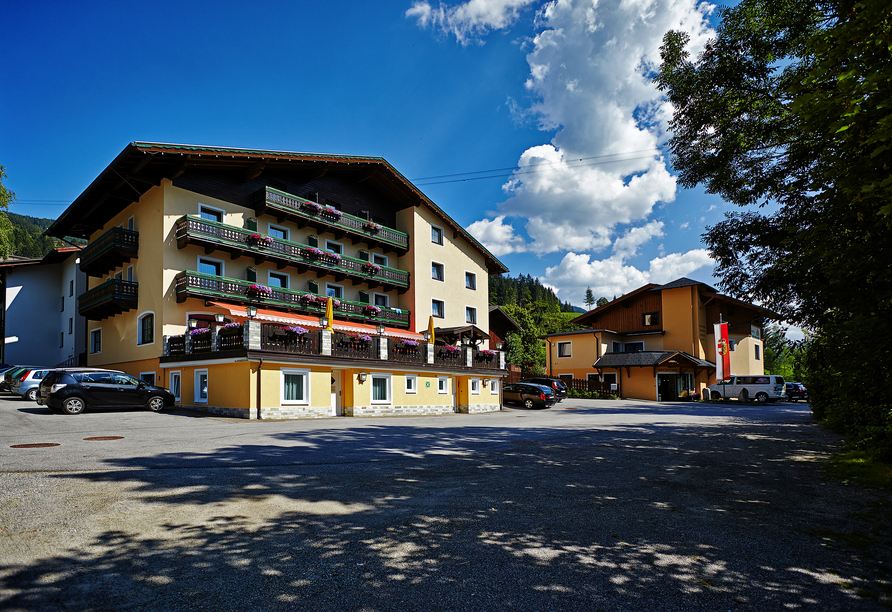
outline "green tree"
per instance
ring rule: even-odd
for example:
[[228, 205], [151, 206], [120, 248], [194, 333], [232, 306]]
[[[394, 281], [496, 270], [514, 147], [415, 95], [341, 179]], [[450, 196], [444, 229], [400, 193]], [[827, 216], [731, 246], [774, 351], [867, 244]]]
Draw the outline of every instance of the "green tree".
[[[761, 302], [814, 334], [805, 346], [806, 382], [814, 412], [883, 453], [892, 448], [892, 423], [888, 390], [892, 385], [889, 343], [876, 341], [892, 331], [892, 106], [892, 13], [882, 0], [777, 0], [744, 0], [734, 7], [723, 9], [717, 35], [693, 63], [688, 57], [685, 33], [671, 32], [664, 37], [661, 71], [653, 78], [674, 106], [669, 145], [681, 186], [700, 185], [744, 210], [730, 213], [703, 236], [716, 262], [721, 287], [730, 294]], [[852, 382], [870, 378], [870, 387], [853, 398]]]
[[602, 297], [598, 299], [596, 304], [598, 308], [599, 307], [602, 306], [608, 303], [608, 299], [606, 297]]
[[0, 257], [5, 258], [10, 255], [13, 237], [13, 228], [5, 211], [16, 201], [15, 193], [7, 189], [2, 183], [7, 177], [4, 166], [0, 165]]
[[588, 309], [591, 309], [595, 302], [591, 288], [587, 287], [584, 297], [584, 303]]
[[540, 373], [544, 372], [545, 356], [544, 342], [538, 338], [542, 333], [532, 314], [526, 309], [516, 306], [505, 306], [505, 310], [518, 324], [522, 328], [520, 333], [509, 333], [506, 339], [507, 349], [506, 362], [521, 366], [525, 373]]

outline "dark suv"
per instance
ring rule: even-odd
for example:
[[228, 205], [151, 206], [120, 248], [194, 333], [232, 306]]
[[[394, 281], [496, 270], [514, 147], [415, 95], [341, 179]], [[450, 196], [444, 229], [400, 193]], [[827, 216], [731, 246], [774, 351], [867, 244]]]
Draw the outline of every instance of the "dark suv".
[[519, 382], [527, 383], [531, 383], [546, 386], [553, 390], [558, 402], [562, 401], [564, 398], [568, 397], [568, 390], [565, 382], [560, 379], [547, 377], [529, 377]]
[[174, 397], [167, 389], [151, 385], [133, 376], [120, 372], [108, 370], [84, 368], [54, 369], [44, 377], [39, 388], [41, 403], [52, 409], [72, 415], [82, 413], [86, 408], [107, 407], [145, 407], [156, 412], [173, 405], [175, 401]]
[[808, 399], [808, 394], [806, 389], [802, 383], [796, 382], [785, 382], [787, 401], [797, 401], [800, 399], [807, 401]]

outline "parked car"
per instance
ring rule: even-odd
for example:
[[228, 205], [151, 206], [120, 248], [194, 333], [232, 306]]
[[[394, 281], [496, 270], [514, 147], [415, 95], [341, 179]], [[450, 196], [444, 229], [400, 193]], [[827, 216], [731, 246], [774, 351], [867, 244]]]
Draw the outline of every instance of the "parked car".
[[762, 403], [772, 400], [785, 400], [785, 382], [782, 376], [774, 375], [752, 375], [750, 376], [732, 376], [707, 387], [710, 399], [723, 399], [736, 398], [743, 402], [753, 399]]
[[564, 381], [560, 379], [547, 377], [530, 377], [519, 382], [526, 383], [531, 383], [545, 386], [551, 388], [557, 398], [558, 403], [568, 396], [568, 389]]
[[522, 405], [528, 409], [536, 407], [543, 408], [547, 408], [558, 402], [557, 397], [552, 388], [542, 385], [525, 382], [506, 384], [502, 392], [502, 397], [505, 404], [511, 403]]
[[789, 401], [797, 401], [800, 399], [807, 401], [808, 397], [807, 390], [802, 383], [796, 382], [787, 382], [785, 385], [786, 396]]
[[42, 366], [16, 365], [5, 371], [0, 377], [0, 391], [11, 391], [11, 384], [14, 379], [23, 372], [28, 369], [38, 369]]
[[12, 380], [10, 384], [10, 391], [26, 400], [33, 401], [37, 400], [38, 388], [41, 381], [50, 370], [48, 367], [43, 369], [26, 369]]
[[104, 407], [145, 407], [153, 411], [158, 412], [176, 403], [173, 394], [167, 389], [149, 384], [133, 376], [121, 372], [91, 368], [68, 368], [52, 370], [46, 375], [41, 383], [39, 392], [42, 403], [51, 409], [73, 415], [79, 414], [85, 410]]

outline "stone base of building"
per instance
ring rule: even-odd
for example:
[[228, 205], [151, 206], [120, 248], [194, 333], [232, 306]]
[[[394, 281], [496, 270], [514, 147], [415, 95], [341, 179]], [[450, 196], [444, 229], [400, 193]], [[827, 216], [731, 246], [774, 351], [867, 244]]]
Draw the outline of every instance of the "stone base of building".
[[472, 405], [457, 405], [457, 412], [467, 414], [484, 413], [498, 411], [502, 410], [500, 404], [476, 404]]
[[408, 405], [392, 406], [389, 405], [385, 406], [364, 406], [344, 407], [345, 416], [356, 417], [406, 416], [440, 416], [454, 413], [452, 406], [435, 405], [431, 406], [414, 406]]
[[207, 413], [219, 416], [231, 417], [236, 418], [253, 419], [257, 419], [256, 410], [245, 408], [230, 408], [211, 406], [201, 404], [195, 405], [187, 405], [177, 404], [171, 409], [184, 408]]
[[264, 407], [260, 409], [259, 418], [263, 420], [308, 419], [329, 418], [333, 418], [332, 409], [328, 407], [287, 406], [278, 406], [276, 407]]

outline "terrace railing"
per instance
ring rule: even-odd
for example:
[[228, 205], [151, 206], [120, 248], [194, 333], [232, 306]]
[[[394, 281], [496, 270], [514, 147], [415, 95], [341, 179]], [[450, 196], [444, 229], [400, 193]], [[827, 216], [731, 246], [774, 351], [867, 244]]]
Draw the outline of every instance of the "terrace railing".
[[100, 277], [138, 256], [139, 236], [138, 232], [117, 227], [114, 227], [102, 234], [80, 251], [80, 269], [89, 276]]
[[78, 299], [78, 311], [80, 315], [91, 320], [101, 320], [121, 313], [137, 307], [138, 299], [138, 283], [119, 279], [110, 279], [80, 295]]

